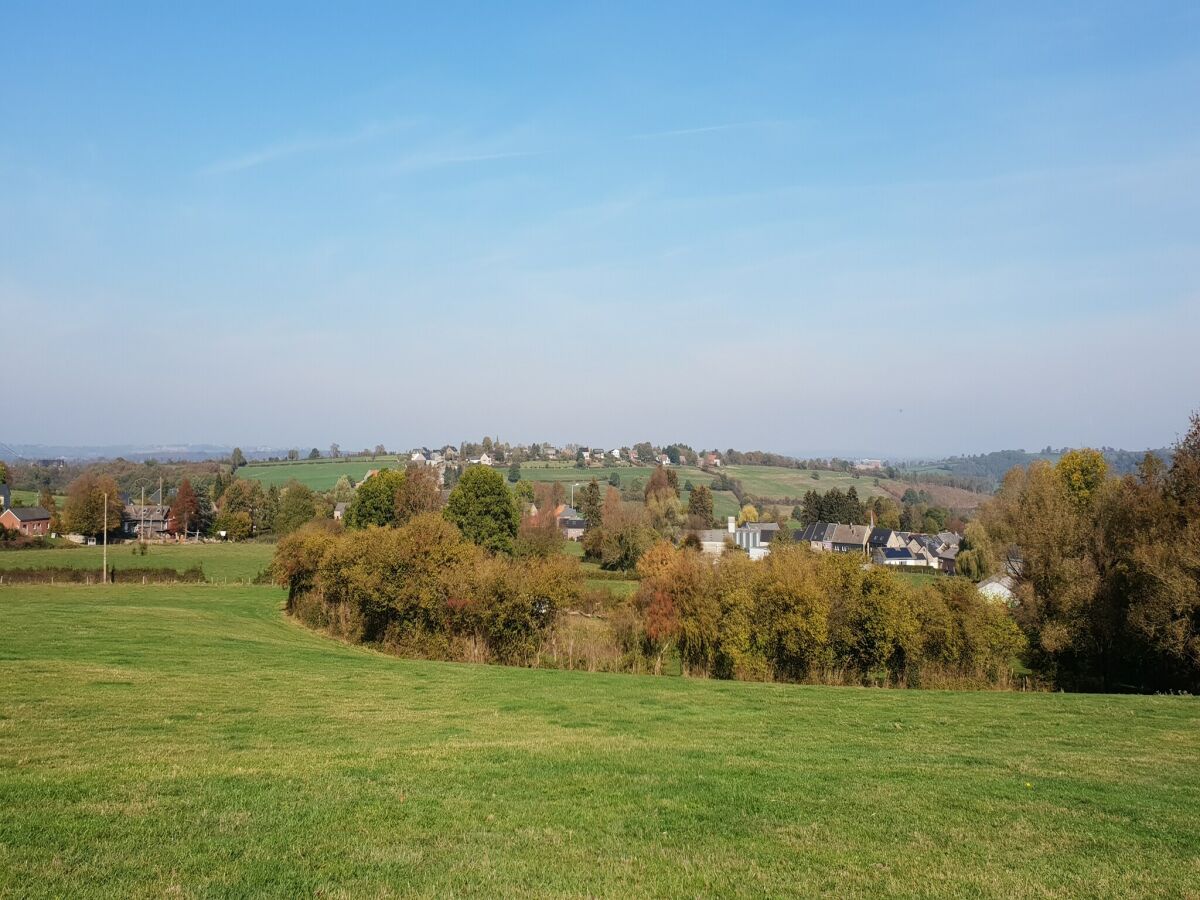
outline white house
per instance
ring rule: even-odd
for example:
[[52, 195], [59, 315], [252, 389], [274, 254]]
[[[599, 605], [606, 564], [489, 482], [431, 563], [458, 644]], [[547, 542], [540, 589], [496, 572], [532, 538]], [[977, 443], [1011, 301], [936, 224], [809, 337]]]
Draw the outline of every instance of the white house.
[[1015, 580], [1010, 575], [995, 575], [983, 580], [978, 586], [979, 593], [990, 601], [1003, 602], [1011, 606], [1016, 602], [1015, 587]]

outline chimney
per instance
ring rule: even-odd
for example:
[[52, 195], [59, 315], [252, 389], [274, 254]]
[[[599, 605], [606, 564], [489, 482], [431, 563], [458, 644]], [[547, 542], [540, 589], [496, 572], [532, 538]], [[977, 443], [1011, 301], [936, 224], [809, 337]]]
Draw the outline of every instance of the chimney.
[[736, 528], [736, 522], [735, 517], [729, 516], [727, 519], [728, 526], [728, 531], [731, 533], [735, 532]]

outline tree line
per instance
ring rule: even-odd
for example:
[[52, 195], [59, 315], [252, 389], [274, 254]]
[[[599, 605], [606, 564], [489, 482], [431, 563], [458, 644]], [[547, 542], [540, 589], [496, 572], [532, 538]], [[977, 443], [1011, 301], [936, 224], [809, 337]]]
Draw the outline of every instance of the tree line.
[[981, 508], [978, 522], [969, 527], [959, 558], [971, 576], [1008, 575], [1014, 579], [1013, 615], [1030, 641], [1030, 662], [1048, 680], [1063, 688], [1085, 690], [1200, 690], [1200, 417], [1193, 416], [1186, 436], [1174, 447], [1169, 467], [1158, 453], [1146, 452], [1136, 472], [1114, 477], [1102, 451], [1069, 450], [1054, 464], [1042, 459], [1008, 472], [995, 498]]

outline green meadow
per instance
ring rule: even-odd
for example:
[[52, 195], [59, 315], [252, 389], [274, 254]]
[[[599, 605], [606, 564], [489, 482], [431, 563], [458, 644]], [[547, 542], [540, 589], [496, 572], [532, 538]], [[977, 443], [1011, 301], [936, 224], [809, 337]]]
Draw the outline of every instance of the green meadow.
[[274, 485], [283, 486], [293, 479], [317, 491], [327, 491], [335, 486], [339, 478], [345, 475], [355, 483], [360, 482], [368, 470], [386, 468], [404, 468], [409, 460], [394, 456], [381, 456], [373, 460], [369, 457], [363, 457], [266, 463], [252, 463], [237, 470], [238, 477], [260, 481], [265, 488]]
[[[796, 469], [770, 466], [729, 465], [722, 469], [726, 474], [741, 481], [745, 491], [756, 496], [776, 498], [786, 497], [801, 498], [809, 489], [823, 493], [835, 487], [844, 492], [853, 486], [860, 498], [889, 495], [882, 487], [875, 485], [876, 477], [870, 474]], [[888, 483], [888, 479], [880, 477], [880, 485]]]
[[[126, 568], [164, 567], [183, 570], [199, 564], [208, 578], [223, 581], [250, 581], [270, 565], [275, 547], [268, 543], [257, 543], [149, 544], [145, 555], [135, 552], [137, 545], [132, 542], [109, 545], [108, 550], [108, 564], [119, 571]], [[0, 551], [0, 575], [5, 569], [24, 568], [65, 567], [96, 570], [98, 577], [102, 567], [103, 548], [99, 546], [77, 546], [69, 545], [47, 549], [31, 549]]]
[[341, 644], [297, 626], [282, 614], [283, 592], [267, 586], [0, 587], [0, 896], [750, 896], [1194, 897], [1200, 880], [1200, 703], [1195, 698], [865, 690], [590, 674], [401, 660]]

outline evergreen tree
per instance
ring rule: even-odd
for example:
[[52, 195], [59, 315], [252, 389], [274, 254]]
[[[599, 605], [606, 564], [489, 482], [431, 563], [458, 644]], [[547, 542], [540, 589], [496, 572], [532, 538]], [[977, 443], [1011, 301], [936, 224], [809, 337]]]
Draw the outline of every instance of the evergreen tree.
[[588, 524], [589, 528], [595, 527], [601, 524], [602, 518], [603, 500], [599, 484], [594, 477], [580, 494], [580, 499], [577, 507], [582, 517]]

